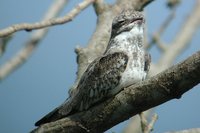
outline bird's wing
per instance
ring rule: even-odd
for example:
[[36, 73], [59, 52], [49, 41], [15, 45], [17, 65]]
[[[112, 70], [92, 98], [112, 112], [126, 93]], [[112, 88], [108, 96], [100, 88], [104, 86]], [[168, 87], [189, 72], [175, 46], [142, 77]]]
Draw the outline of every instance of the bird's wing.
[[106, 55], [100, 58], [95, 60], [88, 68], [85, 72], [80, 81], [78, 87], [77, 94], [73, 99], [75, 106], [76, 104], [75, 109], [80, 111], [88, 109], [91, 105], [104, 99], [109, 96], [109, 95], [112, 91], [114, 89], [119, 85], [122, 73], [125, 71], [128, 61], [128, 57], [125, 53], [121, 52], [117, 52], [115, 53]]
[[128, 61], [128, 57], [125, 53], [121, 52], [115, 52], [117, 53], [108, 54], [94, 60], [88, 67], [81, 78], [77, 87], [78, 87], [73, 97], [67, 101], [36, 123], [36, 125], [39, 125], [62, 118], [72, 113], [73, 112], [85, 110], [92, 106], [94, 104], [104, 99], [109, 96], [109, 93], [119, 85], [122, 73], [125, 71]]

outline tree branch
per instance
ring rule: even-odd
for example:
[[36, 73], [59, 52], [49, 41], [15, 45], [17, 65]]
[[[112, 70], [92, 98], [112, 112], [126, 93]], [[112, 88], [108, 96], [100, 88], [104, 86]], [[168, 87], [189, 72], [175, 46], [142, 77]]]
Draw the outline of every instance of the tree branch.
[[163, 52], [165, 52], [167, 50], [168, 46], [164, 44], [161, 40], [161, 36], [170, 24], [174, 18], [176, 10], [175, 8], [173, 9], [172, 9], [170, 13], [162, 24], [158, 30], [158, 31], [155, 32], [152, 37], [150, 42], [149, 43], [146, 47], [146, 49], [148, 49], [154, 45], [152, 44], [156, 44], [159, 49]]
[[157, 114], [153, 114], [153, 115], [150, 122], [148, 124], [147, 118], [146, 118], [144, 113], [146, 112], [143, 112], [139, 114], [141, 122], [141, 125], [142, 133], [151, 133], [149, 132], [153, 131], [153, 127], [155, 123], [158, 118], [158, 115]]
[[34, 133], [39, 133], [52, 132], [50, 133], [62, 132], [69, 133], [67, 132], [85, 133], [89, 132], [94, 133], [99, 133], [107, 130], [117, 124], [141, 112], [151, 108], [157, 106], [170, 100], [176, 98], [180, 98], [182, 94], [188, 91], [200, 82], [200, 51], [197, 52], [190, 57], [184, 61], [176, 65], [175, 65], [161, 73], [149, 79], [126, 88], [114, 97], [98, 105], [93, 107], [89, 111], [81, 112], [60, 120], [42, 125], [36, 129], [31, 132]]
[[0, 57], [3, 55], [6, 50], [6, 47], [8, 43], [12, 38], [12, 36], [8, 36], [10, 37], [0, 38]]
[[65, 16], [59, 18], [51, 19], [46, 20], [46, 19], [40, 22], [38, 22], [31, 24], [28, 23], [16, 24], [1, 30], [0, 31], [0, 37], [4, 37], [9, 35], [15, 32], [22, 30], [30, 31], [35, 29], [39, 29], [55, 25], [63, 24], [70, 21], [76, 16], [77, 16], [77, 14], [84, 9], [89, 5], [95, 1], [96, 0], [84, 0], [83, 2], [78, 5], [69, 13]]
[[[30, 38], [25, 44], [25, 47], [24, 47], [18, 51], [19, 52], [15, 55], [9, 60], [1, 66], [0, 67], [0, 80], [4, 79], [7, 76], [13, 71], [26, 61], [30, 56], [36, 48], [41, 40], [42, 40], [47, 33], [49, 28], [43, 28], [45, 29], [38, 30], [33, 33]], [[44, 18], [43, 19], [42, 23], [44, 22], [48, 24], [48, 22], [49, 20], [54, 21], [54, 19], [51, 19], [56, 16], [57, 16], [64, 7], [67, 1], [68, 0], [59, 0], [54, 2], [47, 12]], [[88, 6], [90, 0], [89, 1], [85, 1], [79, 4], [66, 15], [65, 17], [56, 19], [57, 20], [70, 20], [77, 16], [80, 12]], [[59, 21], [55, 21], [56, 22], [61, 22]], [[39, 25], [39, 22], [38, 23]]]
[[127, 125], [126, 127], [125, 125], [123, 132], [121, 133], [143, 133], [142, 130], [143, 126], [142, 128], [143, 124], [142, 126], [143, 123], [142, 123], [140, 114], [143, 114], [145, 118], [149, 119], [152, 114], [153, 114], [154, 110], [152, 107], [151, 109], [144, 111], [141, 113], [138, 114], [140, 115], [136, 115], [131, 118], [130, 119], [128, 124]]
[[174, 39], [171, 44], [168, 48], [169, 49], [165, 51], [159, 60], [157, 66], [159, 66], [160, 70], [164, 70], [167, 67], [172, 64], [174, 60], [190, 43], [189, 43], [193, 37], [200, 25], [200, 0], [197, 0], [195, 6], [189, 15], [185, 20], [183, 24], [180, 28], [180, 30], [174, 38]]

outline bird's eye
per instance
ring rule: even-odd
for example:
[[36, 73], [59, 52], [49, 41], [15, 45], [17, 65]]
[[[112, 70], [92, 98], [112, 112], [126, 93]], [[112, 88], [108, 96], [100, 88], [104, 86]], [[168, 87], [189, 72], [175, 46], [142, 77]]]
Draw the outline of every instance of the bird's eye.
[[117, 23], [113, 23], [113, 28], [115, 28], [115, 29], [120, 27], [124, 24], [124, 20], [120, 20], [120, 21], [115, 22]]
[[122, 20], [118, 21], [119, 24], [123, 24], [124, 22], [124, 20]]

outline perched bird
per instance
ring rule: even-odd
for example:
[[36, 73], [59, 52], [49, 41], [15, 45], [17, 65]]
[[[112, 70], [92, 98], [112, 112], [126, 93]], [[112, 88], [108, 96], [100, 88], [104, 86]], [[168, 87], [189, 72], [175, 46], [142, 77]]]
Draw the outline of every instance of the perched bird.
[[92, 106], [106, 99], [114, 96], [121, 90], [125, 87], [145, 79], [149, 69], [150, 63], [150, 55], [146, 53], [143, 48], [144, 38], [144, 22], [145, 22], [143, 14], [140, 12], [129, 9], [123, 11], [116, 17], [114, 19], [112, 24], [111, 37], [105, 52], [102, 56], [94, 60], [88, 67], [81, 78], [77, 86], [76, 91], [68, 100], [41, 119], [34, 125], [38, 126], [42, 124], [50, 122], [55, 121], [62, 118], [74, 113], [86, 110]]

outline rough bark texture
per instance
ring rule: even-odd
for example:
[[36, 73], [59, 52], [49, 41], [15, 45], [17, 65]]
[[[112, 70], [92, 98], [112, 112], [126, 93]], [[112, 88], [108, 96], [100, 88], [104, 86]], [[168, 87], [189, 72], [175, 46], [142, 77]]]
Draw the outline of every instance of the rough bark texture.
[[55, 122], [45, 124], [32, 131], [34, 133], [40, 133], [49, 132], [56, 133], [60, 132], [71, 133], [71, 132], [78, 133], [84, 133], [88, 132], [95, 133], [100, 133], [125, 120], [141, 112], [161, 104], [175, 98], [181, 98], [182, 94], [191, 89], [200, 82], [200, 51], [199, 51], [184, 61], [176, 65], [175, 65], [159, 74], [149, 79], [126, 88], [113, 98], [108, 100], [101, 104], [94, 107], [87, 111], [75, 114], [66, 118], [59, 120]]

